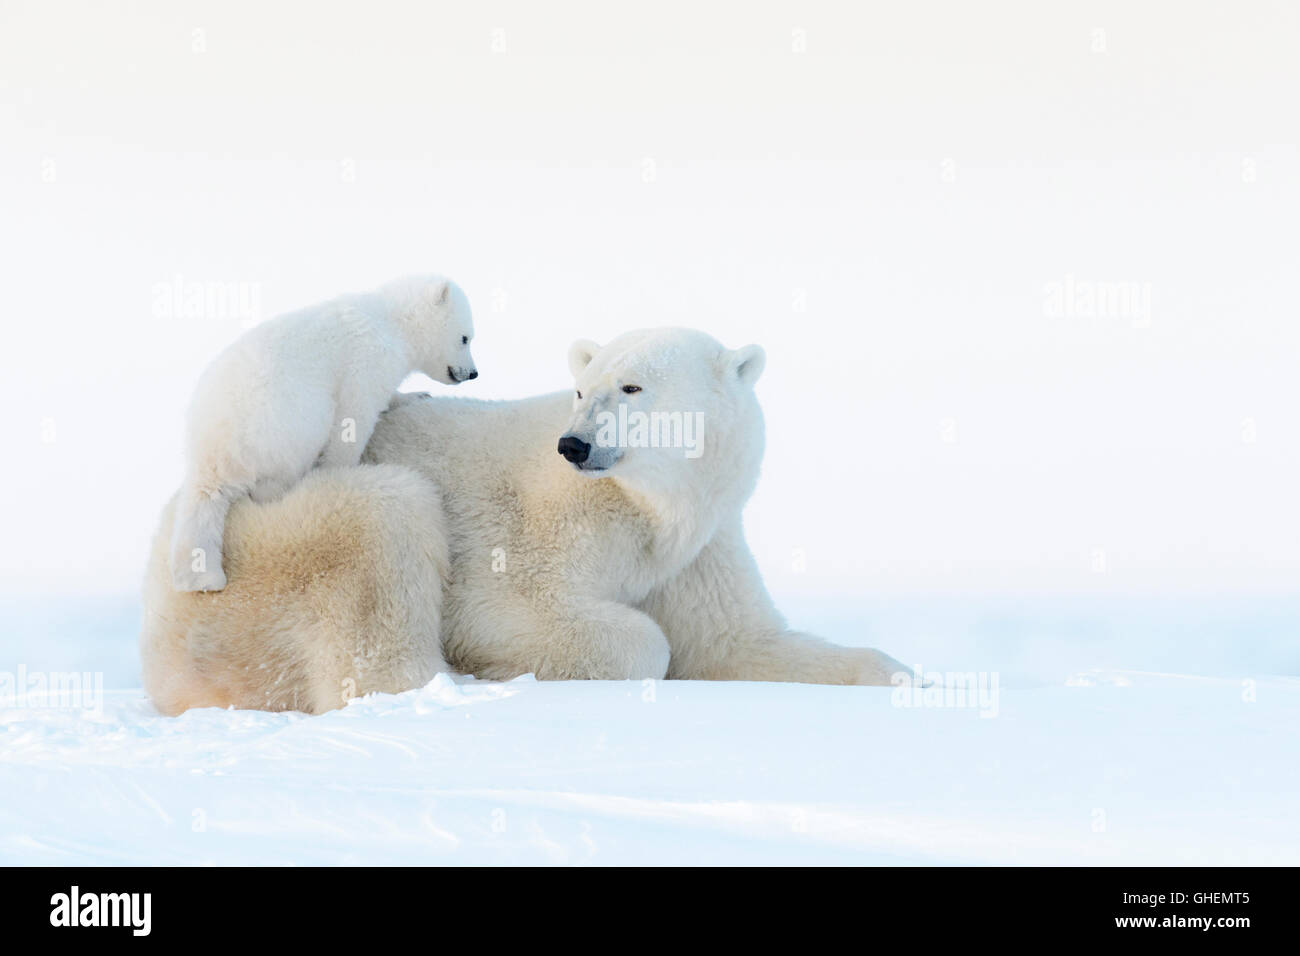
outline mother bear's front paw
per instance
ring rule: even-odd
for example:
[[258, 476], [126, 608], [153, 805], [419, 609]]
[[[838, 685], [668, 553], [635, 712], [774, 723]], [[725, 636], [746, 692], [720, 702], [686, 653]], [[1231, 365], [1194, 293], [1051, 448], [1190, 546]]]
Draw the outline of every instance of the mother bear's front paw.
[[910, 681], [913, 673], [912, 669], [877, 649], [867, 648], [861, 650], [861, 658], [853, 684], [862, 685], [882, 685], [887, 686], [897, 683], [894, 675], [902, 673]]

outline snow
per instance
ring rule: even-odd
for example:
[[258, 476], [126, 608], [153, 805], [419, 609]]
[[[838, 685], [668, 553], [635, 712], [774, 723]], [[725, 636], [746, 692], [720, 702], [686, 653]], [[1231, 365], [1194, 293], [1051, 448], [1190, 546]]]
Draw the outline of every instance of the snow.
[[996, 706], [906, 706], [895, 689], [747, 683], [491, 682], [441, 675], [423, 689], [362, 699], [323, 717], [207, 709], [164, 719], [139, 691], [133, 645], [138, 608], [129, 602], [9, 604], [0, 671], [102, 668], [105, 691], [88, 709], [51, 705], [37, 694], [0, 707], [0, 864], [694, 863], [1295, 864], [1300, 862], [1300, 679], [1295, 678], [1295, 608], [1249, 603], [1236, 607], [1115, 606], [1086, 613], [1077, 606], [944, 604], [882, 606], [843, 600], [793, 603], [795, 622], [848, 643], [877, 643], [928, 671], [984, 670], [997, 678]]

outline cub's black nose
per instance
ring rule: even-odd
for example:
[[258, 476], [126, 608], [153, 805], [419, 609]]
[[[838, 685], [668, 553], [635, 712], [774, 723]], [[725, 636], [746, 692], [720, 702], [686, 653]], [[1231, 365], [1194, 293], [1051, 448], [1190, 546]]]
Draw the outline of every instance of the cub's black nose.
[[476, 379], [479, 374], [476, 369], [471, 371], [467, 378], [470, 380]]
[[570, 463], [579, 464], [587, 460], [591, 448], [590, 444], [572, 435], [566, 435], [559, 440], [557, 450]]

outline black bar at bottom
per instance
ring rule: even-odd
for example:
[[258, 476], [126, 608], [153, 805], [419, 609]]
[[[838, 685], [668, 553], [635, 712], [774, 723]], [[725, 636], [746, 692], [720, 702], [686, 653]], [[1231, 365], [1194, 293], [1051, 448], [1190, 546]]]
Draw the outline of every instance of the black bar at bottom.
[[1198, 938], [1225, 944], [1271, 936], [1286, 929], [1295, 911], [1293, 869], [1225, 868], [905, 868], [768, 870], [649, 869], [577, 870], [541, 874], [527, 869], [470, 870], [362, 867], [291, 869], [40, 868], [6, 870], [8, 887], [0, 897], [0, 922], [8, 944], [75, 934], [83, 944], [95, 936], [135, 939], [194, 940], [205, 944], [248, 943], [255, 926], [257, 940], [385, 945], [425, 934], [433, 946], [448, 927], [494, 936], [504, 931], [520, 946], [528, 933], [551, 938], [572, 933], [575, 944], [600, 932], [610, 944], [626, 933], [685, 933], [702, 919], [712, 938], [777, 928], [808, 932], [810, 946], [832, 926], [873, 939], [970, 942], [994, 932], [999, 940], [1124, 938], [1181, 943]]

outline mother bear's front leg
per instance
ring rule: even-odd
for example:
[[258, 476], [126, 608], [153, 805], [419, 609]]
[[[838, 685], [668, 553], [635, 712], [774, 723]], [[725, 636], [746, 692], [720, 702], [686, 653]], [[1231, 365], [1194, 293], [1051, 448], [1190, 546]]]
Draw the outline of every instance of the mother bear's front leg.
[[670, 655], [668, 642], [660, 626], [647, 615], [631, 607], [610, 600], [573, 596], [561, 601], [538, 601], [515, 594], [506, 597], [497, 592], [488, 602], [453, 602], [444, 649], [453, 667], [482, 679], [506, 680], [531, 672], [540, 680], [623, 680], [665, 677]]
[[643, 606], [662, 627], [670, 643], [672, 655], [669, 679], [766, 681], [838, 684], [889, 685], [898, 673], [911, 674], [904, 665], [876, 649], [839, 646], [812, 635], [790, 630], [772, 605], [738, 522], [721, 530], [687, 569], [655, 591]]

